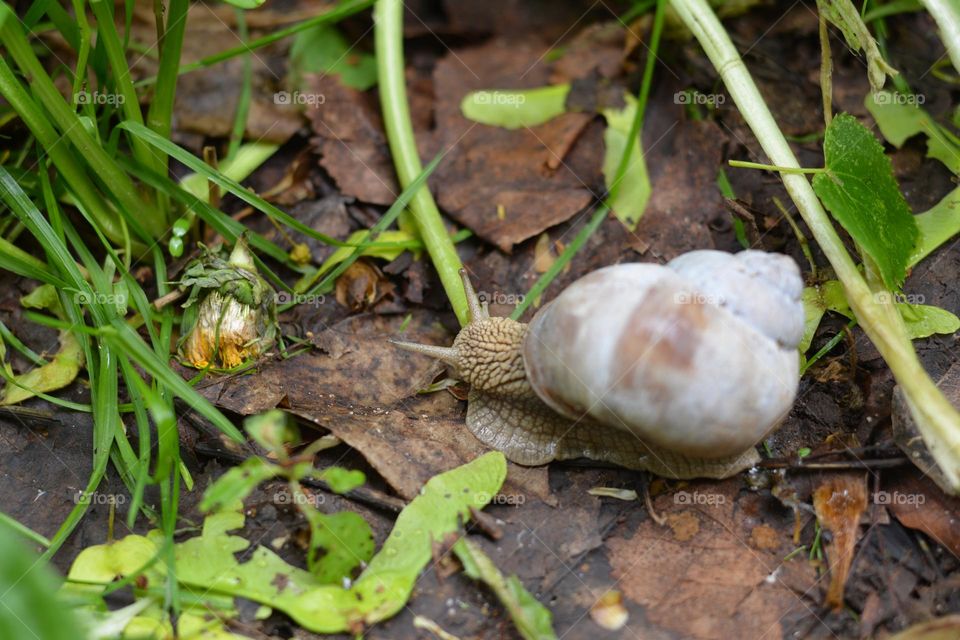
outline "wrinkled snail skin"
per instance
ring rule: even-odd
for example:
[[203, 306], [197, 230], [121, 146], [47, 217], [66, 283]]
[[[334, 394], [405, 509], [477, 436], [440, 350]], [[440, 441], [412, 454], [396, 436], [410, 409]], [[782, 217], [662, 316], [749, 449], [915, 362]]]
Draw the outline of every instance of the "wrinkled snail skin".
[[600, 269], [576, 281], [536, 314], [529, 326], [504, 318], [489, 318], [465, 278], [472, 319], [449, 348], [397, 343], [402, 347], [436, 357], [454, 366], [459, 376], [471, 385], [466, 424], [482, 442], [503, 451], [512, 462], [541, 465], [551, 460], [587, 457], [677, 478], [730, 476], [752, 465], [758, 458], [753, 447], [780, 423], [792, 407], [799, 381], [798, 345], [803, 332], [802, 283], [796, 263], [789, 257], [752, 250], [733, 254], [717, 251], [694, 251], [665, 264], [627, 263]]

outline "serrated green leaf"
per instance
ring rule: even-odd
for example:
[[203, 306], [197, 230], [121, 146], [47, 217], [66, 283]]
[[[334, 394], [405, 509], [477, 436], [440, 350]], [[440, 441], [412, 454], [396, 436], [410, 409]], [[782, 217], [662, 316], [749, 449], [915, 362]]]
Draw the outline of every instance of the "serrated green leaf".
[[849, 114], [840, 114], [833, 119], [825, 134], [824, 151], [827, 173], [816, 174], [812, 187], [828, 209], [859, 245], [876, 263], [886, 286], [893, 291], [904, 281], [906, 267], [918, 235], [917, 226], [893, 176], [891, 164], [880, 144], [868, 130]]
[[877, 123], [879, 129], [886, 140], [899, 149], [908, 138], [921, 133], [927, 137], [927, 156], [940, 161], [953, 173], [960, 174], [960, 144], [952, 134], [941, 126], [920, 106], [923, 95], [910, 95], [886, 91], [880, 91], [865, 96], [864, 104]]
[[377, 81], [376, 61], [373, 55], [359, 50], [346, 39], [337, 28], [331, 25], [319, 25], [296, 34], [288, 56], [293, 86], [301, 86], [304, 74], [310, 73], [337, 74], [344, 85], [363, 91], [373, 87]]
[[[644, 155], [638, 138], [633, 141], [634, 148], [620, 184], [610, 204], [615, 215], [628, 229], [635, 229], [646, 207], [652, 192]], [[612, 192], [619, 164], [626, 148], [627, 141], [636, 112], [637, 106], [636, 98], [629, 94], [625, 94], [626, 106], [622, 109], [604, 109], [602, 112], [607, 122], [607, 127], [604, 133], [604, 149], [603, 172], [607, 190]]]
[[935, 334], [954, 334], [960, 327], [960, 318], [949, 311], [935, 306], [904, 303], [898, 303], [897, 308], [901, 314], [911, 339], [925, 338]]
[[454, 552], [460, 560], [467, 575], [488, 585], [508, 611], [520, 635], [527, 640], [548, 640], [556, 638], [552, 625], [552, 613], [532, 596], [515, 575], [504, 577], [491, 560], [478, 546], [466, 538], [461, 538], [453, 547]]
[[281, 470], [275, 465], [269, 464], [259, 457], [252, 457], [237, 466], [231, 468], [217, 479], [205, 492], [199, 508], [205, 512], [220, 510], [233, 503], [241, 501], [249, 495], [259, 483], [278, 475]]
[[561, 84], [526, 90], [485, 90], [468, 93], [461, 102], [461, 111], [464, 117], [479, 123], [511, 129], [538, 126], [566, 112], [565, 100], [570, 90], [570, 84]]

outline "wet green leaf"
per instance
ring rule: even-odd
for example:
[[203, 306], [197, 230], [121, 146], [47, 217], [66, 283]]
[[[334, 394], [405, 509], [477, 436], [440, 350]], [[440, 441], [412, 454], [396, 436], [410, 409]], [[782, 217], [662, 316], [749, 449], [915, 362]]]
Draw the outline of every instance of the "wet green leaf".
[[320, 25], [298, 33], [295, 37], [291, 46], [289, 57], [290, 72], [293, 79], [293, 86], [301, 86], [304, 75], [309, 73], [332, 74], [338, 75], [344, 85], [363, 91], [373, 87], [377, 81], [377, 70], [374, 56], [360, 49], [345, 38], [334, 25]]
[[570, 90], [570, 84], [562, 84], [525, 90], [485, 90], [468, 93], [461, 102], [461, 111], [466, 118], [483, 124], [511, 129], [538, 126], [566, 112], [565, 100]]
[[917, 226], [893, 176], [891, 164], [880, 144], [867, 129], [849, 114], [840, 114], [834, 118], [825, 135], [824, 150], [827, 173], [816, 174], [813, 181], [814, 190], [833, 215], [861, 247], [876, 263], [886, 286], [894, 291], [904, 280], [907, 263], [918, 235]]
[[231, 468], [217, 479], [205, 492], [199, 508], [206, 512], [220, 510], [231, 504], [244, 499], [254, 490], [259, 483], [276, 476], [280, 473], [280, 467], [268, 463], [258, 457], [247, 458], [242, 464]]
[[[633, 141], [634, 148], [618, 189], [611, 203], [614, 214], [626, 226], [631, 230], [635, 229], [643, 213], [651, 195], [652, 191], [643, 152], [638, 139]], [[626, 106], [622, 109], [606, 109], [602, 112], [608, 122], [604, 134], [605, 147], [603, 169], [607, 190], [612, 192], [618, 167], [627, 145], [627, 140], [636, 111], [637, 103], [633, 96], [625, 94]]]
[[898, 303], [897, 308], [900, 312], [906, 325], [907, 331], [911, 339], [924, 338], [936, 334], [954, 334], [960, 327], [960, 318], [949, 311], [938, 307], [927, 305], [918, 305], [906, 303]]
[[462, 538], [454, 545], [453, 550], [463, 565], [464, 571], [469, 577], [483, 582], [488, 585], [507, 610], [521, 636], [527, 640], [547, 640], [556, 638], [552, 625], [552, 616], [549, 610], [534, 598], [525, 588], [515, 574], [505, 578], [491, 560], [478, 546], [466, 538]]
[[866, 107], [875, 120], [884, 138], [899, 149], [908, 138], [921, 133], [927, 137], [927, 156], [939, 160], [953, 173], [960, 174], [960, 141], [947, 130], [939, 125], [921, 106], [923, 98], [922, 94], [912, 95], [886, 91], [882, 91], [868, 94], [864, 102]]
[[306, 511], [311, 530], [310, 547], [307, 558], [309, 568], [322, 584], [342, 585], [344, 578], [352, 578], [353, 571], [363, 563], [369, 562], [374, 552], [374, 542], [372, 532], [367, 522], [357, 513], [346, 511], [330, 514], [323, 514], [311, 508]]

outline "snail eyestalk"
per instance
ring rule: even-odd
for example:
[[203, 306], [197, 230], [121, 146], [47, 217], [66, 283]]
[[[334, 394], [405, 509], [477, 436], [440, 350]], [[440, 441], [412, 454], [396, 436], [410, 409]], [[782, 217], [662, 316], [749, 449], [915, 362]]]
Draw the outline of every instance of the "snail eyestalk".
[[465, 294], [470, 312], [470, 322], [475, 322], [489, 317], [489, 313], [485, 304], [481, 302], [473, 287], [466, 269], [461, 267], [459, 274], [462, 280]]
[[459, 355], [456, 349], [452, 347], [444, 347], [403, 341], [392, 339], [388, 341], [399, 348], [424, 355], [441, 361], [452, 366], [457, 367], [459, 360]]

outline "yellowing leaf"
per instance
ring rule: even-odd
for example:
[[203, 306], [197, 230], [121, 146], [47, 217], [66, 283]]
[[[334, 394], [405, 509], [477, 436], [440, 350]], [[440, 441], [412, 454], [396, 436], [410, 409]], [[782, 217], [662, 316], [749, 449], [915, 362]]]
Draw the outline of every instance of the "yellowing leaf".
[[[646, 207], [652, 192], [643, 151], [639, 139], [632, 140], [633, 148], [629, 163], [623, 175], [622, 179], [610, 204], [615, 215], [628, 229], [635, 229]], [[622, 109], [604, 109], [602, 113], [607, 121], [607, 127], [604, 133], [605, 148], [603, 166], [603, 172], [608, 192], [612, 191], [618, 168], [627, 145], [627, 139], [636, 113], [637, 101], [632, 95], [625, 94], [626, 107]]]
[[465, 117], [478, 123], [511, 129], [538, 126], [566, 112], [565, 100], [570, 90], [569, 83], [526, 90], [485, 90], [468, 93], [461, 102], [461, 111]]

